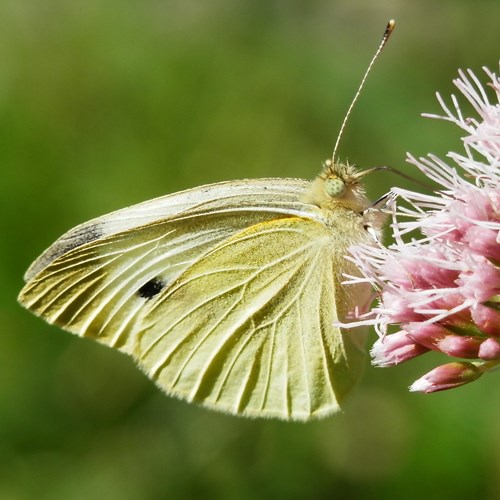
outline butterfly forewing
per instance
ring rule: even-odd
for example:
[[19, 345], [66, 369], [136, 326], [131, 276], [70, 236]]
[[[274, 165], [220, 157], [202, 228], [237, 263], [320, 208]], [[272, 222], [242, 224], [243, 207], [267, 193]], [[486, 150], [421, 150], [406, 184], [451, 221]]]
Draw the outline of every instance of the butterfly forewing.
[[201, 217], [215, 213], [266, 212], [269, 217], [276, 213], [314, 216], [310, 206], [297, 200], [310, 183], [300, 179], [289, 179], [270, 178], [248, 181], [224, 182], [187, 190], [147, 201], [106, 215], [77, 226], [62, 236], [41, 255], [30, 267], [25, 275], [25, 281], [30, 280], [57, 258], [73, 249], [118, 233], [140, 229], [148, 225], [175, 219], [191, 217]]
[[[102, 342], [129, 352], [128, 344], [133, 326], [148, 300], [175, 280], [177, 276], [226, 238], [250, 225], [288, 215], [287, 210], [307, 213], [297, 201], [296, 187], [300, 181], [255, 184], [251, 190], [246, 183], [226, 183], [199, 188], [197, 199], [194, 190], [158, 199], [157, 204], [150, 202], [116, 212], [76, 228], [62, 237], [35, 262], [33, 269], [45, 262], [45, 266], [26, 284], [19, 297], [21, 303], [48, 321], [77, 334], [93, 337]], [[82, 238], [86, 226], [92, 235], [100, 233], [98, 238], [74, 248], [75, 238]], [[168, 213], [171, 205], [182, 210], [135, 228], [136, 222]], [[257, 209], [247, 207], [249, 195]], [[114, 228], [122, 229], [127, 224], [127, 229], [113, 233]], [[66, 252], [55, 258], [65, 247]]]

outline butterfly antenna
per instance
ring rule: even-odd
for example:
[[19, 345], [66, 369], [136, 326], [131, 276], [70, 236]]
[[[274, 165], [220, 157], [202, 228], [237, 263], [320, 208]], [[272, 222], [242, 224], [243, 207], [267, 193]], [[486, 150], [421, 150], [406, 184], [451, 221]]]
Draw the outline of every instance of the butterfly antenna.
[[395, 21], [391, 19], [388, 23], [383, 36], [381, 42], [368, 67], [363, 77], [356, 93], [348, 109], [343, 121], [338, 135], [336, 141], [333, 151], [332, 158], [332, 164], [336, 163], [335, 162], [335, 158], [339, 143], [341, 138], [348, 119], [355, 104], [359, 96], [361, 91], [374, 63], [378, 57], [380, 53], [386, 44], [395, 27]]

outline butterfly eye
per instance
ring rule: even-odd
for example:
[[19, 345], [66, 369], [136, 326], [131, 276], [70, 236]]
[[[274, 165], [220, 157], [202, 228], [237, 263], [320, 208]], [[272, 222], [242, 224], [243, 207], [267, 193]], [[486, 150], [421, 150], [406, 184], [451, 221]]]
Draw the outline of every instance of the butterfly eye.
[[327, 195], [333, 198], [339, 198], [345, 193], [346, 187], [344, 181], [339, 178], [327, 178], [325, 182], [324, 188]]

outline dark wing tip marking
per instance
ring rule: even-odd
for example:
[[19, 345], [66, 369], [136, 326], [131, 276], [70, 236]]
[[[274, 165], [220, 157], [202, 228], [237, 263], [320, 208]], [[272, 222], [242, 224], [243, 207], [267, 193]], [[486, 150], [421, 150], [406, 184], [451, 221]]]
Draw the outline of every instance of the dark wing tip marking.
[[158, 278], [153, 278], [147, 282], [138, 289], [137, 292], [138, 295], [143, 298], [150, 299], [157, 295], [165, 287], [166, 283], [162, 279]]
[[37, 258], [32, 264], [26, 272], [24, 278], [27, 282], [58, 258], [74, 249], [99, 239], [104, 236], [104, 232], [99, 224], [86, 224], [79, 226], [65, 234]]

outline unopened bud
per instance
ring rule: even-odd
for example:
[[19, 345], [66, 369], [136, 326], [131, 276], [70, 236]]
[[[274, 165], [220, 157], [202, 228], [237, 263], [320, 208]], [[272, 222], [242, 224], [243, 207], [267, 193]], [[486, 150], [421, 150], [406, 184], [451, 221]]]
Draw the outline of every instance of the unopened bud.
[[454, 362], [448, 364], [442, 365], [434, 369], [413, 383], [409, 389], [412, 392], [419, 392], [430, 393], [453, 388], [466, 384], [475, 380], [481, 376], [482, 371], [472, 363], [462, 362]]
[[487, 334], [491, 336], [500, 337], [500, 311], [492, 307], [486, 305], [480, 304], [472, 309], [472, 318], [474, 322], [480, 330]]
[[475, 359], [479, 357], [478, 355], [483, 339], [471, 336], [447, 335], [437, 343], [437, 348], [442, 352], [450, 356], [465, 358]]
[[497, 339], [493, 338], [487, 338], [481, 345], [479, 350], [478, 357], [485, 360], [494, 360], [500, 358], [500, 343]]

